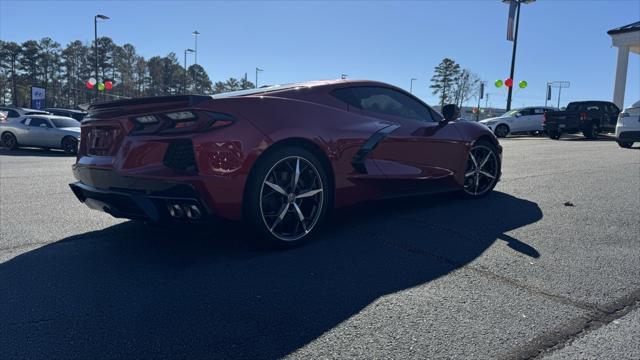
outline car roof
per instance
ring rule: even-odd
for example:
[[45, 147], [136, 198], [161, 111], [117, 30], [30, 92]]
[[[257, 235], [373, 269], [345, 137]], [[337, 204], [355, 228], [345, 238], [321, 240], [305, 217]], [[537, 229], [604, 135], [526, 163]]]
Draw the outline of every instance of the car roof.
[[48, 111], [63, 111], [73, 113], [83, 114], [86, 113], [85, 111], [72, 109], [56, 108], [46, 108], [43, 110]]

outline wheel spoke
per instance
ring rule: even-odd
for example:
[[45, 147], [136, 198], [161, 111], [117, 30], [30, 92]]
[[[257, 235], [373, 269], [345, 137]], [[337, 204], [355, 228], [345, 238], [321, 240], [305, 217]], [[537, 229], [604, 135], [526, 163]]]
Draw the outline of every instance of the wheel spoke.
[[475, 191], [473, 191], [477, 194], [478, 193], [479, 181], [480, 178], [479, 174], [476, 174], [475, 177]]
[[470, 159], [471, 159], [474, 165], [474, 168], [477, 168], [478, 167], [478, 163], [474, 155], [473, 156], [473, 152], [469, 152]]
[[319, 189], [311, 190], [304, 193], [298, 194], [295, 198], [297, 199], [310, 197], [315, 195], [323, 191], [323, 189], [321, 188]]
[[485, 171], [479, 171], [479, 173], [491, 179], [495, 179], [495, 176]]
[[286, 191], [283, 188], [276, 184], [268, 181], [264, 181], [266, 182], [264, 183], [277, 192], [285, 196], [287, 196], [288, 195]]
[[306, 233], [308, 233], [308, 231], [307, 227], [305, 223], [305, 218], [301, 210], [298, 205], [294, 202], [293, 205], [298, 215], [300, 222], [302, 225], [305, 232]]
[[295, 192], [298, 182], [300, 175], [300, 160], [298, 157], [296, 160], [295, 173], [293, 177], [292, 178], [292, 186], [291, 191], [294, 192]]
[[465, 174], [465, 178], [469, 177], [475, 174], [475, 172], [474, 171], [470, 171], [466, 173]]
[[283, 220], [286, 215], [290, 205], [290, 203], [287, 203], [284, 207], [282, 211], [278, 216], [272, 225], [270, 229], [272, 232], [279, 223]]
[[481, 170], [484, 166], [486, 164], [493, 153], [490, 151], [482, 161], [480, 165], [479, 166], [479, 167]]

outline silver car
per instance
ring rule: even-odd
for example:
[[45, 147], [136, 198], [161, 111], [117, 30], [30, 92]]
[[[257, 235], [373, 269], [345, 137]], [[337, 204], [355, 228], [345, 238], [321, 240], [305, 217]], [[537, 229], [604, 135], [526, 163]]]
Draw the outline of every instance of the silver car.
[[46, 149], [55, 148], [62, 149], [68, 154], [76, 154], [80, 137], [80, 123], [76, 120], [72, 118], [50, 115], [26, 115], [0, 123], [0, 140], [2, 145], [10, 149], [15, 149], [21, 146], [41, 147]]

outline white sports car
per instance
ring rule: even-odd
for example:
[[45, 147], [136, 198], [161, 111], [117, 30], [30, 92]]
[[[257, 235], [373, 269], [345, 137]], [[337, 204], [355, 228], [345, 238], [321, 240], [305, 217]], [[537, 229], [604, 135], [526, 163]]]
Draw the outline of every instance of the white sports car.
[[525, 133], [534, 133], [543, 131], [543, 127], [544, 113], [547, 111], [553, 111], [557, 109], [550, 107], [524, 107], [526, 108], [517, 109], [507, 112], [501, 116], [482, 120], [479, 122], [489, 127], [497, 137], [502, 138], [510, 134]]

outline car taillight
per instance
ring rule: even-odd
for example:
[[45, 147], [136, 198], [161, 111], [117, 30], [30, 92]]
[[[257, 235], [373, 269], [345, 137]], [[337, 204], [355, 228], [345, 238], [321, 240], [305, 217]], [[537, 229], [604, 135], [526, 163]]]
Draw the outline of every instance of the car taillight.
[[581, 114], [580, 112], [580, 120], [582, 121], [586, 121], [587, 119], [587, 114], [586, 112], [582, 112]]

